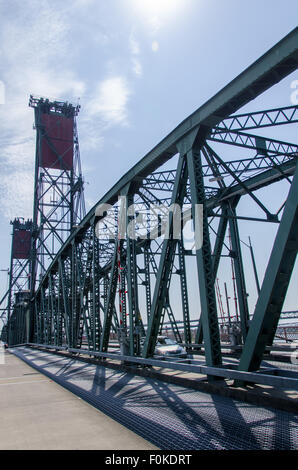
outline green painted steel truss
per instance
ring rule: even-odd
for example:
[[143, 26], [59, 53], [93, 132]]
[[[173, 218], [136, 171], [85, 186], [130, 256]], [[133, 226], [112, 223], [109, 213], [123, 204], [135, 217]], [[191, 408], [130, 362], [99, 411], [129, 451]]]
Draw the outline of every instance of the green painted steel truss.
[[[296, 70], [298, 63], [298, 27], [178, 126], [120, 179], [84, 218], [61, 247], [36, 288], [31, 303], [30, 339], [32, 343], [53, 345], [99, 352], [106, 352], [125, 346], [125, 355], [153, 357], [158, 336], [168, 324], [172, 335], [180, 342], [185, 342], [190, 352], [194, 342], [203, 343], [207, 366], [222, 367], [221, 334], [223, 323], [232, 321], [239, 326], [243, 350], [239, 365], [240, 370], [253, 371], [259, 368], [266, 346], [272, 344], [287, 292], [297, 253], [298, 233], [297, 207], [298, 195], [298, 179], [297, 170], [298, 144], [259, 134], [273, 127], [277, 131], [297, 124], [298, 109], [296, 105], [248, 113], [235, 114], [242, 108]], [[247, 278], [249, 268], [244, 258], [239, 226], [244, 222], [272, 224], [277, 231], [264, 280], [257, 290], [255, 310], [248, 301]], [[217, 278], [223, 262], [231, 264], [231, 271], [226, 275], [234, 289], [234, 315], [219, 317], [223, 309]], [[277, 211], [264, 195], [264, 188], [270, 191], [273, 184], [282, 186], [285, 200], [281, 198]], [[186, 237], [186, 231], [194, 228], [202, 234], [201, 246]], [[181, 208], [177, 238], [177, 205]], [[135, 205], [122, 217], [124, 197], [126, 208]], [[195, 216], [200, 207], [200, 227]], [[179, 329], [177, 321], [182, 321], [183, 327]], [[192, 320], [198, 320], [194, 331]], [[169, 170], [169, 160], [174, 169]]]

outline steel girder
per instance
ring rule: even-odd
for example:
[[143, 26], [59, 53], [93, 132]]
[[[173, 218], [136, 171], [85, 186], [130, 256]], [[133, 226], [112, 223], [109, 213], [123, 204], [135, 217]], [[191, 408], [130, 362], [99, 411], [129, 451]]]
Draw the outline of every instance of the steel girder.
[[265, 155], [269, 154], [280, 155], [293, 155], [297, 154], [298, 150], [298, 146], [297, 145], [286, 142], [268, 138], [262, 136], [249, 134], [243, 132], [237, 131], [231, 131], [223, 130], [223, 131], [212, 133], [208, 136], [207, 140], [226, 144], [248, 149], [256, 150], [258, 154]]
[[[297, 28], [210, 100], [185, 120], [138, 163], [106, 194], [73, 231], [54, 258], [36, 290], [33, 302], [35, 309], [35, 342], [85, 348], [96, 351], [108, 351], [112, 334], [123, 327], [128, 333], [130, 355], [152, 356], [166, 306], [169, 302], [169, 291], [175, 274], [180, 274], [181, 304], [185, 341], [191, 341], [189, 295], [186, 279], [188, 256], [195, 256], [199, 286], [197, 295], [201, 305], [201, 321], [207, 365], [218, 366], [222, 364], [216, 294], [214, 284], [225, 246], [225, 235], [228, 224], [231, 231], [232, 248], [235, 264], [238, 298], [242, 323], [242, 333], [245, 343], [240, 367], [249, 370], [258, 366], [264, 348], [272, 338], [264, 335], [263, 323], [267, 327], [270, 308], [265, 304], [282, 277], [286, 280], [279, 295], [274, 315], [274, 326], [278, 319], [293, 263], [283, 266], [284, 260], [294, 256], [293, 231], [297, 222], [287, 203], [297, 196], [292, 182], [297, 160], [298, 145], [243, 132], [249, 130], [297, 122], [296, 107], [281, 108], [243, 115], [232, 114], [297, 68], [298, 58], [297, 44], [298, 32]], [[284, 210], [279, 229], [285, 236], [276, 238], [275, 253], [284, 242], [280, 260], [269, 261], [270, 266], [274, 265], [276, 275], [273, 281], [264, 281], [253, 321], [257, 331], [254, 335], [248, 327], [248, 312], [243, 264], [237, 222], [241, 218], [235, 204], [245, 195], [264, 212], [268, 221], [279, 223], [280, 211], [273, 213], [255, 192], [279, 180], [292, 184], [292, 189]], [[194, 251], [185, 249], [182, 241], [173, 238], [173, 213], [170, 212], [168, 225], [169, 239], [151, 241], [151, 227], [145, 238], [101, 240], [96, 237], [96, 226], [105, 219], [98, 211], [99, 205], [106, 204], [116, 207], [119, 194], [126, 194], [130, 202], [134, 202], [141, 213], [150, 204], [189, 204], [184, 213], [194, 215], [196, 206], [202, 205], [203, 244]], [[249, 158], [227, 161], [211, 148], [212, 142], [239, 147], [243, 151], [252, 151], [256, 154]], [[172, 158], [178, 158], [177, 170], [163, 170], [162, 165]], [[139, 339], [145, 332], [146, 339], [141, 353]], [[218, 226], [214, 229], [212, 223], [220, 216]], [[127, 216], [126, 226], [133, 221], [133, 216]], [[174, 325], [177, 305], [172, 310]], [[147, 331], [141, 329], [146, 317]], [[141, 307], [142, 294], [145, 308]], [[119, 307], [115, 304], [119, 295]], [[213, 230], [215, 237], [212, 249]], [[285, 217], [290, 210], [292, 215]]]
[[225, 119], [215, 127], [214, 132], [231, 131], [239, 131], [255, 129], [259, 129], [265, 127], [269, 127], [298, 122], [298, 106], [286, 106], [288, 107], [278, 108], [262, 111], [235, 115]]

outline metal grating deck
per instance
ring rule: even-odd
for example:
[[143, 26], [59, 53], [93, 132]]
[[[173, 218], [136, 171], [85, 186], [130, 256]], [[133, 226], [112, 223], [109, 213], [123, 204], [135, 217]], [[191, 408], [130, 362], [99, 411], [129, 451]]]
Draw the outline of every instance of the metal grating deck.
[[298, 416], [288, 412], [252, 405], [221, 396], [207, 394], [149, 378], [145, 378], [95, 365], [83, 363], [78, 360], [62, 357], [46, 352], [23, 347], [10, 350], [17, 356], [61, 385], [85, 400], [101, 411], [163, 450], [281, 450], [298, 449]]

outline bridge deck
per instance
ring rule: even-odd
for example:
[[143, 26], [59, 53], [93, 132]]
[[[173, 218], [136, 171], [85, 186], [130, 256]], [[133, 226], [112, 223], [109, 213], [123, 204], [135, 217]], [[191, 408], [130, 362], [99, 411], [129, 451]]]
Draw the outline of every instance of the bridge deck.
[[148, 450], [156, 449], [156, 447], [128, 429], [57, 384], [49, 378], [38, 372], [15, 356], [7, 353], [5, 357], [5, 364], [0, 364], [0, 413], [1, 417], [0, 436], [0, 449], [10, 450], [51, 449], [63, 449]]
[[[204, 393], [146, 377], [135, 376], [129, 373], [118, 371], [41, 351], [23, 347], [14, 349], [15, 354], [42, 372], [49, 378], [54, 380], [99, 409], [99, 410], [125, 426], [125, 434], [129, 429], [158, 447], [166, 450], [235, 449], [298, 449], [298, 416], [292, 413], [271, 408], [260, 407], [226, 397]], [[111, 434], [108, 441], [111, 446], [120, 446], [119, 441]], [[92, 433], [93, 443], [99, 435], [101, 430], [96, 431], [93, 426]], [[107, 428], [104, 435], [108, 435]], [[43, 412], [48, 413], [47, 408]]]

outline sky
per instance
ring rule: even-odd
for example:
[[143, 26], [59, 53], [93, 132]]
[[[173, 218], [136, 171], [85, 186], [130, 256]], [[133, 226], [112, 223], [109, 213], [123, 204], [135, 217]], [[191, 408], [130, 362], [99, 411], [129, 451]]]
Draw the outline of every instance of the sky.
[[[0, 195], [0, 270], [9, 267], [11, 230], [10, 220], [17, 217], [32, 218], [35, 139], [33, 110], [28, 107], [29, 94], [68, 101], [81, 106], [78, 122], [82, 168], [85, 181], [85, 196], [87, 209], [91, 208], [110, 187], [133, 165], [184, 119], [287, 34], [297, 26], [298, 4], [296, 0], [223, 0], [63, 0], [0, 0], [0, 80], [5, 92], [5, 101], [0, 106], [0, 168], [1, 172]], [[296, 73], [283, 80], [275, 93], [269, 92], [257, 101], [257, 109], [291, 105], [291, 83], [298, 78]], [[0, 294], [6, 290], [8, 276], [6, 272], [0, 271]], [[260, 230], [255, 254], [261, 256], [265, 247]], [[287, 309], [297, 309], [296, 298], [293, 294]], [[287, 136], [295, 141], [296, 131], [291, 130]], [[271, 198], [271, 193], [265, 192], [264, 197]]]

